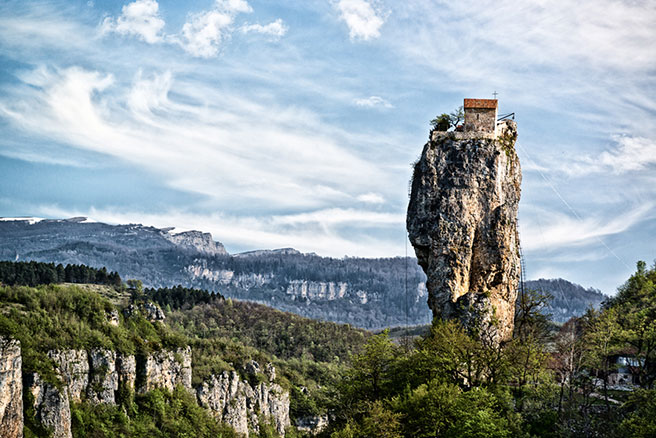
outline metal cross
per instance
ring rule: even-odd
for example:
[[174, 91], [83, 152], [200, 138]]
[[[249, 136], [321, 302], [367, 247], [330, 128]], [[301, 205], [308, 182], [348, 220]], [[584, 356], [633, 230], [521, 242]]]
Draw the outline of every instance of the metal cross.
[[495, 91], [494, 91], [493, 95], [496, 100], [498, 93]]

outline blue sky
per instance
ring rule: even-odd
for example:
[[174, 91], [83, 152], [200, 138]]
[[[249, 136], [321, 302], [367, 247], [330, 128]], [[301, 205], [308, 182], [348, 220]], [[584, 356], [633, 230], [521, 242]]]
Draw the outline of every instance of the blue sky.
[[96, 1], [3, 1], [0, 10], [0, 216], [87, 217], [110, 223], [136, 223], [209, 231], [232, 252], [289, 246], [327, 256], [393, 256], [405, 254], [405, 212], [411, 167], [427, 139], [429, 119], [460, 106], [464, 97], [490, 97], [498, 91], [501, 112], [516, 112], [520, 135], [517, 147], [523, 170], [520, 229], [529, 278], [561, 277], [611, 293], [633, 272], [636, 261], [656, 259], [656, 4], [652, 1], [437, 1], [311, 0], [278, 2], [249, 0], [157, 1]]

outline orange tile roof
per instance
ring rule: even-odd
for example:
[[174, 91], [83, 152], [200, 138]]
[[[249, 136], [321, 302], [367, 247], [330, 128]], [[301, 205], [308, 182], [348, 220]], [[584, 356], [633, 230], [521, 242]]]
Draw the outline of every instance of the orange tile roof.
[[496, 109], [498, 103], [497, 99], [470, 99], [464, 98], [464, 108], [488, 109]]

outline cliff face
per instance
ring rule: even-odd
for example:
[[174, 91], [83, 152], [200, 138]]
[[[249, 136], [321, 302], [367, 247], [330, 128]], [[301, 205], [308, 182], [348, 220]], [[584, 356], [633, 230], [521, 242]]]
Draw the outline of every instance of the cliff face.
[[195, 231], [188, 231], [175, 234], [163, 234], [166, 238], [178, 246], [203, 254], [211, 256], [220, 255], [228, 255], [222, 243], [214, 241], [211, 234], [193, 230]]
[[433, 132], [431, 139], [425, 146], [420, 159], [415, 166], [410, 201], [407, 214], [407, 229], [419, 263], [427, 275], [428, 303], [435, 317], [459, 319], [469, 328], [488, 335], [495, 341], [507, 339], [513, 334], [514, 311], [520, 272], [519, 244], [517, 230], [517, 211], [520, 198], [521, 170], [514, 146], [517, 135], [516, 124], [512, 121], [504, 121], [498, 127], [498, 137], [489, 134]]
[[229, 373], [225, 371], [218, 376], [213, 375], [197, 389], [197, 395], [200, 405], [210, 410], [217, 419], [232, 426], [239, 433], [243, 434], [248, 438], [249, 428], [258, 432], [259, 426], [259, 419], [258, 414], [273, 424], [280, 435], [284, 436], [285, 428], [290, 425], [289, 414], [289, 393], [284, 391], [278, 384], [261, 382], [253, 387], [247, 382], [241, 379], [235, 371]]
[[[105, 349], [50, 351], [48, 355], [55, 364], [55, 371], [63, 384], [61, 390], [44, 380], [37, 374], [28, 375], [25, 380], [26, 390], [30, 392], [35, 418], [43, 427], [51, 430], [54, 438], [71, 438], [71, 414], [69, 402], [83, 401], [93, 404], [116, 404], [116, 394], [120, 387], [143, 393], [160, 387], [171, 391], [179, 384], [192, 393], [192, 352], [190, 346], [172, 351], [162, 350], [138, 359], [131, 355], [124, 355]], [[290, 405], [289, 393], [273, 382], [276, 377], [275, 368], [269, 363], [262, 371], [257, 363], [253, 361], [245, 367], [248, 374], [267, 376], [265, 380], [252, 386], [234, 371], [211, 377], [195, 390], [199, 405], [205, 407], [219, 420], [232, 426], [247, 437], [250, 429], [258, 432], [260, 417], [274, 425], [280, 435], [284, 436], [285, 428], [290, 425], [289, 413]], [[20, 342], [0, 337], [0, 429], [2, 438], [23, 437], [23, 390]]]
[[144, 366], [137, 368], [141, 383], [138, 389], [141, 393], [149, 391], [159, 387], [172, 391], [177, 385], [181, 385], [191, 392], [192, 371], [191, 366], [191, 347], [185, 347], [174, 352], [168, 351], [161, 351], [150, 355], [146, 358]]
[[18, 341], [0, 337], [0, 429], [2, 437], [11, 438], [23, 437], [23, 408], [22, 375], [22, 362], [20, 344]]
[[34, 373], [27, 380], [27, 384], [33, 400], [33, 406], [36, 417], [43, 427], [50, 430], [53, 438], [72, 438], [71, 427], [71, 415], [68, 395], [66, 391], [61, 391], [51, 384], [43, 381], [38, 374]]

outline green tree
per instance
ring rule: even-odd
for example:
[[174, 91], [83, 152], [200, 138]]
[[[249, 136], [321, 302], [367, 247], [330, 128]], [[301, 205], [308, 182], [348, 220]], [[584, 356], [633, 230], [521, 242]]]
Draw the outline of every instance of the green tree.
[[517, 430], [518, 417], [510, 411], [509, 400], [500, 399], [487, 389], [483, 388], [475, 388], [465, 392], [459, 386], [436, 379], [418, 387], [412, 391], [394, 399], [395, 408], [403, 414], [404, 435], [408, 437], [427, 438], [438, 437], [511, 437]]
[[141, 280], [131, 279], [129, 279], [126, 281], [128, 289], [130, 289], [134, 294], [139, 295], [143, 294], [143, 284]]
[[351, 396], [355, 399], [377, 400], [383, 397], [391, 379], [390, 372], [399, 348], [393, 344], [389, 337], [389, 330], [385, 331], [370, 338], [364, 347], [364, 351], [360, 354], [355, 355], [353, 359], [353, 366], [349, 375]]
[[656, 437], [656, 391], [652, 390], [639, 390], [632, 393], [622, 407], [622, 417], [623, 419], [618, 428], [618, 436], [622, 436], [640, 438]]
[[451, 124], [451, 120], [449, 114], [444, 113], [430, 121], [431, 129], [439, 131], [446, 131], [450, 128]]

